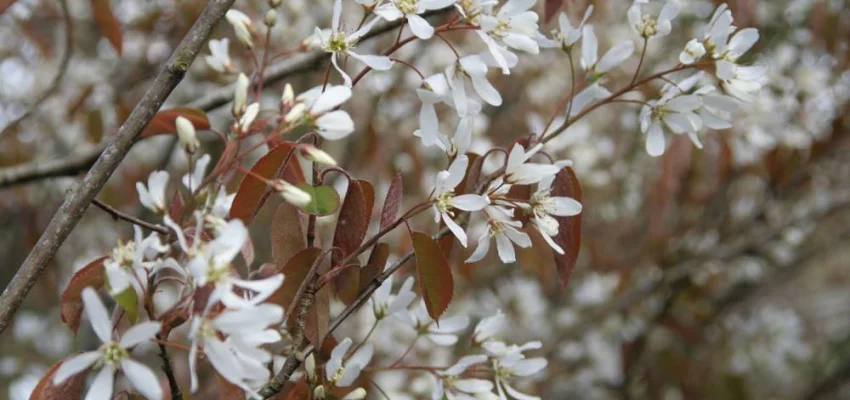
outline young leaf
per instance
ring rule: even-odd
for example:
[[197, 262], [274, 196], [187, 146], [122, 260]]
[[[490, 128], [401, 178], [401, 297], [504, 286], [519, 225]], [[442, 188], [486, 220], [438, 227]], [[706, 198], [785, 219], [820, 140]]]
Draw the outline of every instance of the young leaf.
[[544, 22], [549, 22], [557, 13], [561, 7], [565, 0], [545, 0], [544, 7], [544, 19], [543, 17]]
[[[297, 307], [297, 305], [291, 304], [301, 284], [307, 277], [307, 275], [313, 264], [322, 252], [319, 248], [306, 248], [293, 256], [281, 267], [279, 264], [275, 272], [280, 272], [284, 274], [285, 278], [283, 285], [273, 294], [269, 297], [268, 302], [279, 305], [287, 309], [290, 307]], [[265, 278], [269, 276], [260, 276], [260, 278]]]
[[297, 208], [289, 203], [285, 202], [281, 202], [274, 214], [271, 225], [271, 250], [274, 261], [279, 267], [283, 267], [289, 259], [306, 247], [306, 240], [302, 226], [301, 219]]
[[138, 323], [138, 297], [134, 288], [131, 286], [113, 297], [118, 304], [123, 308], [129, 321], [133, 324]]
[[83, 305], [81, 297], [82, 290], [87, 287], [92, 287], [97, 289], [103, 286], [105, 281], [103, 262], [108, 257], [104, 256], [93, 261], [75, 273], [72, 277], [61, 297], [61, 319], [75, 335], [78, 330], [83, 309]]
[[390, 250], [389, 245], [385, 243], [377, 243], [373, 250], [366, 265], [360, 269], [359, 286], [359, 291], [363, 291], [383, 270], [389, 256]]
[[344, 304], [349, 305], [356, 299], [359, 293], [360, 285], [360, 275], [361, 267], [358, 264], [348, 265], [341, 269], [337, 276], [332, 279], [335, 287], [335, 294]]
[[120, 23], [112, 12], [109, 0], [91, 0], [91, 6], [95, 24], [101, 33], [110, 43], [120, 57], [122, 53], [122, 47], [123, 37]]
[[333, 245], [341, 249], [344, 255], [347, 256], [356, 250], [362, 243], [369, 226], [371, 211], [371, 205], [368, 198], [367, 191], [371, 191], [371, 186], [368, 182], [352, 180], [350, 183], [341, 208], [333, 239]]
[[394, 222], [396, 218], [402, 202], [403, 188], [403, 183], [401, 174], [397, 173], [389, 186], [382, 210], [381, 216], [380, 229], [382, 230]]
[[411, 236], [416, 257], [416, 267], [421, 294], [425, 302], [428, 313], [434, 320], [439, 320], [440, 316], [444, 313], [452, 299], [454, 290], [452, 273], [448, 262], [440, 247], [429, 235], [419, 232], [412, 232]]
[[310, 214], [320, 216], [324, 216], [332, 214], [336, 212], [340, 205], [340, 200], [339, 195], [333, 187], [329, 186], [315, 186], [306, 183], [298, 185], [298, 188], [303, 190], [311, 195], [311, 202], [305, 207], [301, 209]]
[[[553, 252], [562, 287], [566, 288], [572, 271], [575, 266], [580, 248], [581, 234], [581, 220], [582, 214], [570, 217], [555, 217], [559, 224], [559, 231], [558, 235], [554, 237], [555, 242], [564, 250], [565, 254], [561, 255], [556, 252]], [[580, 184], [572, 168], [566, 167], [557, 174], [552, 184], [551, 196], [564, 196], [571, 197], [580, 202], [582, 199], [582, 193]]]
[[[293, 142], [285, 142], [270, 150], [267, 154], [260, 158], [251, 169], [253, 173], [271, 180], [281, 178], [292, 184], [299, 184], [305, 181], [303, 173], [293, 152], [295, 148]], [[230, 218], [239, 218], [246, 224], [250, 223], [273, 190], [264, 182], [251, 175], [246, 175], [241, 182], [231, 207]], [[288, 158], [289, 160], [286, 165], [282, 164]]]
[[[52, 381], [54, 375], [64, 360], [61, 360], [53, 365], [39, 381], [35, 388], [30, 395], [30, 400], [55, 400], [81, 398], [82, 393], [87, 375], [84, 371], [68, 378], [59, 385], [54, 385]], [[69, 358], [77, 354], [72, 354]]]
[[197, 130], [204, 130], [210, 128], [210, 124], [206, 114], [203, 110], [181, 107], [177, 107], [170, 109], [160, 111], [156, 113], [151, 121], [139, 135], [140, 139], [152, 136], [166, 134], [176, 134], [176, 119], [181, 116], [190, 120]]

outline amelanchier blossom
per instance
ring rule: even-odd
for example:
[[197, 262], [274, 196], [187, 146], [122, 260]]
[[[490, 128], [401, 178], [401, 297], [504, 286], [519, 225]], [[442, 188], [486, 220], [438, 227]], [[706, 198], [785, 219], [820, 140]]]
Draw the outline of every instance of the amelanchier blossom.
[[679, 56], [679, 60], [682, 64], [689, 65], [694, 63], [700, 59], [706, 54], [706, 50], [704, 45], [696, 39], [692, 39], [686, 44], [685, 48]]
[[282, 179], [278, 179], [272, 182], [272, 188], [280, 194], [283, 199], [289, 203], [298, 207], [304, 207], [310, 204], [312, 197], [309, 193], [289, 183]]
[[364, 344], [351, 355], [346, 358], [346, 354], [351, 346], [353, 341], [347, 337], [339, 342], [332, 351], [330, 358], [325, 365], [325, 375], [328, 382], [338, 387], [345, 387], [349, 386], [355, 381], [362, 371], [371, 361], [374, 350], [373, 346], [368, 343]]
[[332, 25], [331, 29], [326, 29], [322, 30], [317, 27], [315, 29], [315, 34], [319, 41], [322, 50], [331, 54], [331, 61], [336, 70], [340, 73], [344, 80], [347, 87], [352, 85], [351, 79], [339, 65], [338, 58], [342, 55], [348, 55], [362, 62], [372, 69], [382, 71], [390, 69], [393, 63], [388, 56], [364, 55], [356, 53], [352, 50], [356, 45], [360, 38], [368, 32], [378, 19], [373, 19], [355, 32], [347, 35], [343, 32], [340, 26], [340, 20], [342, 8], [341, 0], [336, 0], [333, 8]]
[[463, 357], [450, 367], [444, 370], [436, 372], [437, 384], [431, 396], [432, 400], [442, 400], [446, 398], [460, 400], [472, 400], [480, 397], [486, 393], [491, 393], [494, 388], [494, 383], [486, 379], [474, 378], [465, 378], [461, 375], [471, 366], [486, 362], [489, 358], [482, 354]]
[[494, 338], [504, 327], [506, 323], [506, 318], [503, 312], [499, 310], [492, 316], [484, 318], [478, 323], [474, 329], [472, 337], [472, 342], [475, 344], [482, 344]]
[[511, 184], [519, 184], [524, 185], [536, 183], [547, 177], [554, 176], [562, 168], [554, 164], [544, 164], [528, 162], [532, 156], [542, 149], [542, 144], [538, 144], [534, 146], [527, 151], [518, 142], [512, 147], [507, 160], [505, 172], [505, 182]]
[[234, 89], [233, 107], [232, 112], [234, 117], [241, 117], [247, 106], [247, 99], [250, 82], [249, 78], [243, 73], [239, 73]]
[[219, 40], [213, 39], [209, 41], [210, 56], [205, 54], [204, 59], [208, 66], [212, 69], [219, 72], [226, 73], [234, 72], [235, 68], [234, 67], [228, 51], [229, 39], [223, 38]]
[[194, 168], [190, 173], [185, 174], [182, 178], [182, 184], [189, 190], [193, 192], [198, 190], [205, 177], [206, 170], [211, 160], [210, 154], [205, 154], [196, 160]]
[[591, 4], [586, 10], [581, 21], [577, 27], [573, 27], [566, 13], [561, 13], [558, 20], [558, 24], [559, 30], [552, 30], [552, 40], [542, 35], [537, 36], [537, 40], [541, 47], [548, 48], [560, 48], [564, 51], [568, 52], [572, 50], [573, 46], [582, 36], [584, 26], [595, 8]]
[[113, 340], [111, 321], [106, 309], [94, 289], [86, 287], [81, 294], [86, 314], [95, 333], [102, 343], [97, 350], [76, 355], [64, 360], [53, 376], [53, 385], [59, 385], [70, 377], [93, 367], [100, 369], [86, 395], [86, 399], [112, 399], [116, 371], [121, 371], [137, 391], [149, 399], [158, 400], [163, 399], [163, 392], [156, 374], [144, 364], [134, 360], [130, 356], [131, 349], [139, 344], [153, 339], [160, 330], [160, 322], [143, 322], [128, 329], [118, 341]]
[[429, 316], [424, 301], [419, 301], [413, 308], [406, 313], [401, 313], [397, 314], [399, 319], [406, 324], [416, 330], [419, 335], [423, 335], [435, 344], [442, 346], [451, 346], [457, 343], [459, 339], [458, 334], [469, 326], [469, 318], [463, 315], [453, 316], [442, 318], [439, 322], [435, 321]]
[[485, 231], [481, 236], [478, 242], [478, 246], [471, 256], [465, 261], [468, 263], [477, 262], [484, 258], [489, 251], [491, 238], [495, 239], [498, 254], [503, 263], [511, 263], [516, 261], [516, 257], [513, 245], [523, 248], [531, 247], [532, 243], [530, 237], [525, 233], [521, 231], [522, 223], [513, 219], [513, 209], [509, 209], [501, 206], [492, 205], [483, 209], [488, 219]]
[[663, 154], [665, 147], [664, 130], [662, 125], [667, 127], [673, 132], [677, 134], [687, 133], [698, 148], [702, 146], [695, 132], [702, 127], [702, 119], [694, 112], [702, 106], [700, 98], [695, 95], [680, 95], [676, 89], [669, 91], [656, 101], [650, 100], [641, 110], [640, 117], [641, 131], [647, 135], [646, 146], [646, 151], [653, 157]]
[[436, 10], [448, 7], [455, 3], [457, 0], [391, 0], [379, 6], [374, 10], [375, 14], [388, 21], [394, 21], [400, 18], [405, 18], [413, 34], [417, 37], [424, 40], [430, 39], [434, 33], [434, 28], [423, 18], [418, 15], [430, 10]]
[[455, 195], [454, 191], [465, 176], [468, 164], [468, 157], [460, 154], [452, 163], [447, 170], [442, 171], [437, 174], [433, 197], [433, 207], [435, 215], [435, 222], [443, 221], [463, 246], [467, 247], [467, 236], [463, 229], [453, 219], [455, 214], [453, 209], [459, 209], [465, 211], [479, 211], [490, 203], [489, 198], [485, 196], [474, 194]]
[[584, 70], [588, 72], [590, 81], [594, 82], [600, 79], [605, 73], [618, 66], [630, 58], [634, 51], [634, 44], [630, 39], [617, 44], [606, 52], [600, 60], [598, 57], [598, 40], [594, 32], [593, 26], [584, 26], [582, 40], [581, 64]]
[[140, 182], [136, 183], [140, 203], [146, 208], [157, 214], [163, 214], [167, 210], [166, 206], [165, 189], [168, 183], [169, 177], [169, 173], [165, 171], [155, 171], [149, 175], [147, 188]]
[[175, 124], [179, 140], [186, 152], [192, 154], [200, 147], [200, 143], [197, 138], [195, 128], [190, 120], [182, 116], [178, 116], [175, 121]]
[[169, 249], [168, 245], [162, 243], [157, 233], [152, 233], [147, 237], [143, 239], [141, 228], [134, 224], [134, 241], [129, 241], [125, 243], [121, 243], [113, 249], [110, 257], [104, 260], [103, 264], [110, 295], [116, 296], [133, 286], [137, 293], [142, 293], [148, 280], [148, 274], [156, 271], [159, 266], [159, 256], [163, 254]]
[[534, 38], [539, 35], [538, 26], [538, 14], [530, 9], [535, 6], [536, 0], [507, 0], [495, 14], [483, 13], [479, 20], [481, 30], [496, 40], [496, 42], [511, 48], [533, 54], [538, 54], [539, 46]]
[[487, 78], [488, 65], [485, 60], [481, 55], [472, 55], [462, 57], [455, 63], [451, 65], [447, 68], [445, 73], [448, 78], [448, 83], [452, 96], [454, 105], [459, 116], [466, 116], [468, 110], [467, 105], [468, 103], [465, 82], [468, 79], [471, 83], [475, 92], [482, 100], [491, 105], [498, 106], [502, 104], [502, 99], [499, 93]]
[[252, 34], [254, 29], [252, 21], [247, 15], [240, 11], [233, 9], [231, 9], [226, 12], [225, 18], [232, 26], [237, 39], [249, 48], [253, 47], [253, 41]]
[[404, 282], [395, 295], [391, 295], [391, 291], [393, 283], [392, 276], [389, 276], [375, 292], [371, 300], [374, 314], [376, 319], [380, 320], [391, 316], [401, 311], [406, 310], [410, 303], [414, 300], [416, 296], [412, 289], [414, 282], [414, 277], [408, 277]]
[[642, 13], [641, 1], [636, 1], [629, 9], [627, 14], [630, 25], [645, 39], [656, 37], [662, 37], [668, 35], [672, 30], [671, 20], [675, 18], [680, 11], [681, 7], [676, 0], [668, 0], [662, 8], [657, 18], [647, 13]]
[[351, 89], [345, 86], [329, 86], [324, 89], [321, 85], [313, 88], [295, 97], [297, 102], [285, 117], [286, 122], [304, 121], [320, 135], [324, 138], [330, 140], [336, 140], [344, 138], [354, 131], [354, 122], [346, 111], [335, 109], [350, 98], [352, 94]]
[[526, 350], [539, 349], [543, 345], [539, 342], [531, 342], [521, 346], [508, 346], [503, 343], [494, 341], [483, 344], [488, 352], [495, 357], [492, 361], [492, 366], [495, 373], [495, 385], [500, 399], [514, 398], [520, 400], [532, 400], [541, 398], [523, 393], [514, 388], [510, 381], [517, 377], [527, 377], [535, 374], [541, 371], [546, 367], [548, 363], [546, 359], [541, 357], [530, 358], [526, 358], [522, 352]]
[[560, 254], [564, 254], [564, 250], [551, 238], [558, 234], [560, 229], [558, 221], [552, 216], [565, 217], [577, 215], [582, 212], [582, 204], [572, 198], [563, 196], [551, 196], [551, 186], [554, 181], [554, 176], [549, 176], [540, 181], [536, 191], [532, 195], [529, 201], [528, 206], [532, 213], [534, 226], [541, 232], [544, 239], [551, 248]]

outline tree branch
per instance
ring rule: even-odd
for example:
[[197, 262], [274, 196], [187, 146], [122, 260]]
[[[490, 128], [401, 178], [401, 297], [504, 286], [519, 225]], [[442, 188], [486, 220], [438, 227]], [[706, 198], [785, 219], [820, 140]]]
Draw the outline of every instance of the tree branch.
[[4, 331], [26, 296], [50, 260], [78, 222], [89, 205], [128, 152], [137, 136], [151, 120], [169, 95], [181, 80], [207, 39], [212, 30], [222, 18], [235, 0], [211, 0], [190, 30], [177, 47], [164, 68], [156, 78], [142, 99], [119, 130], [115, 138], [105, 149], [82, 181], [65, 200], [56, 213], [37, 243], [0, 297], [0, 334]]
[[91, 201], [94, 204], [105, 212], [111, 215], [115, 219], [120, 219], [161, 234], [166, 235], [170, 233], [166, 227], [159, 225], [150, 223], [124, 213], [106, 204], [95, 198]]

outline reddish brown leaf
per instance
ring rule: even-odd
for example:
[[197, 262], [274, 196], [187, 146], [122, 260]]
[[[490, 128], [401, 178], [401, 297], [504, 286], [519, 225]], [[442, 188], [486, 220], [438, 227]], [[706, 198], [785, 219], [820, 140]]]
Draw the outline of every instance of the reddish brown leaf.
[[383, 270], [389, 256], [390, 248], [388, 244], [384, 243], [377, 243], [373, 250], [366, 265], [360, 269], [359, 286], [359, 291], [363, 291]]
[[544, 7], [544, 22], [549, 22], [557, 13], [559, 11], [565, 0], [545, 0]]
[[61, 297], [61, 319], [69, 328], [73, 333], [77, 333], [83, 308], [81, 294], [84, 288], [91, 287], [98, 289], [104, 285], [104, 275], [103, 262], [108, 257], [104, 256], [93, 261], [75, 273], [72, 277]]
[[281, 202], [276, 210], [271, 223], [271, 246], [272, 254], [275, 264], [282, 268], [295, 254], [306, 248], [306, 239], [302, 225], [302, 220], [296, 207], [286, 202]]
[[416, 256], [416, 266], [420, 291], [425, 302], [428, 313], [434, 320], [438, 320], [447, 308], [453, 296], [453, 276], [447, 260], [440, 247], [429, 235], [419, 232], [412, 232], [411, 236]]
[[356, 180], [360, 185], [363, 192], [366, 208], [368, 211], [368, 217], [371, 218], [372, 211], [375, 203], [375, 191], [373, 185], [369, 181], [361, 179]]
[[[271, 150], [257, 161], [251, 169], [253, 173], [268, 179], [276, 179], [281, 178], [294, 185], [305, 182], [303, 173], [293, 152], [296, 148], [292, 142], [285, 142]], [[230, 217], [241, 219], [246, 225], [251, 222], [268, 197], [272, 193], [272, 189], [263, 181], [251, 175], [246, 175], [241, 182], [231, 207]], [[282, 163], [289, 157], [286, 167]]]
[[[564, 250], [565, 254], [561, 255], [556, 252], [553, 252], [560, 279], [563, 287], [566, 288], [572, 271], [575, 266], [580, 248], [581, 234], [581, 220], [582, 214], [571, 217], [555, 217], [559, 224], [559, 231], [558, 235], [554, 237], [555, 242]], [[570, 197], [580, 202], [582, 199], [582, 193], [580, 184], [572, 168], [566, 167], [557, 174], [552, 184], [551, 196], [563, 196]]]
[[313, 304], [308, 311], [305, 329], [305, 335], [315, 348], [322, 348], [322, 340], [327, 336], [329, 327], [330, 317], [330, 300], [331, 294], [329, 285], [326, 285], [315, 293]]
[[[354, 252], [362, 243], [369, 226], [371, 210], [371, 204], [368, 204], [368, 193], [371, 189], [371, 185], [364, 181], [351, 180], [340, 210], [339, 216], [333, 239], [333, 245], [341, 249], [345, 257]], [[370, 187], [364, 189], [367, 184]]]
[[53, 376], [56, 372], [64, 360], [54, 364], [41, 379], [33, 391], [30, 395], [30, 400], [50, 400], [73, 399], [82, 397], [82, 391], [87, 375], [85, 372], [80, 373], [70, 377], [58, 385], [54, 385], [52, 381]]
[[174, 195], [170, 204], [169, 212], [169, 216], [175, 221], [180, 222], [184, 211], [185, 205], [181, 191], [177, 190]]
[[218, 387], [217, 394], [218, 392], [218, 398], [222, 400], [242, 400], [246, 399], [244, 391], [237, 386], [232, 383], [228, 381], [219, 374], [215, 373], [217, 383]]
[[181, 116], [190, 120], [197, 130], [204, 130], [210, 128], [210, 124], [206, 114], [203, 110], [182, 107], [178, 107], [166, 110], [162, 110], [156, 113], [151, 121], [139, 135], [138, 138], [144, 138], [156, 135], [167, 134], [176, 134], [176, 119]]
[[115, 16], [112, 11], [109, 0], [91, 0], [92, 11], [95, 24], [101, 33], [110, 43], [120, 57], [122, 53], [122, 47], [123, 37], [120, 23]]
[[0, 15], [1, 15], [18, 0], [0, 0]]
[[268, 299], [268, 302], [279, 305], [287, 309], [296, 305], [291, 304], [301, 284], [307, 277], [309, 271], [315, 261], [322, 252], [319, 248], [307, 248], [292, 256], [282, 268], [278, 266], [277, 272], [282, 272], [285, 277], [283, 285]]
[[291, 386], [286, 394], [285, 400], [298, 400], [307, 399], [311, 396], [309, 387], [306, 381], [306, 376], [305, 376], [295, 384], [287, 383], [288, 386], [292, 385]]
[[356, 299], [359, 293], [360, 285], [360, 273], [361, 269], [359, 265], [355, 264], [351, 265], [348, 265], [342, 268], [333, 280], [335, 287], [335, 294], [344, 304], [349, 305]]
[[397, 215], [402, 203], [403, 187], [402, 175], [398, 172], [392, 181], [388, 189], [381, 215], [380, 229], [382, 230], [393, 223], [396, 219]]

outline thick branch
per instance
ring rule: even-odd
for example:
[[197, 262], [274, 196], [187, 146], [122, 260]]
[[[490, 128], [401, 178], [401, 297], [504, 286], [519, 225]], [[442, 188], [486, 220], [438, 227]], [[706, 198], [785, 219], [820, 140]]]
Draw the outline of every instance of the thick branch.
[[78, 222], [94, 198], [129, 151], [137, 136], [150, 121], [182, 78], [206, 41], [212, 30], [223, 17], [235, 0], [211, 0], [190, 30], [178, 46], [164, 68], [156, 78], [142, 99], [119, 130], [114, 140], [109, 144], [82, 181], [64, 201], [35, 246], [0, 297], [0, 334], [4, 331], [29, 291], [43, 271], [45, 267]]

